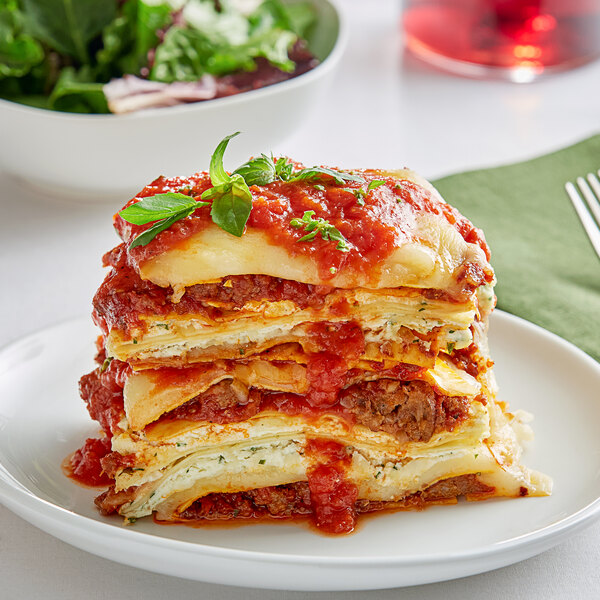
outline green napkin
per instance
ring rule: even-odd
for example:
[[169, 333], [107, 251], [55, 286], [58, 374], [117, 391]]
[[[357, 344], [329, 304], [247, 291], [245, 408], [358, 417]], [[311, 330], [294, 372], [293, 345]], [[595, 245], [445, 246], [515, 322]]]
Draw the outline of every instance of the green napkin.
[[600, 362], [600, 263], [564, 190], [564, 183], [600, 169], [600, 134], [563, 150], [522, 163], [453, 175], [433, 182], [444, 198], [484, 231], [492, 252], [492, 261], [498, 281], [496, 289], [499, 308], [535, 323], [572, 342]]

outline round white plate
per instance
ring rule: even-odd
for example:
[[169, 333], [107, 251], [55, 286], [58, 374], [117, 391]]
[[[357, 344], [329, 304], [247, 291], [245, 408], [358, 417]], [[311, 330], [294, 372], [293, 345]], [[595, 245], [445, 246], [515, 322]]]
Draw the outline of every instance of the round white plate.
[[230, 585], [299, 590], [352, 590], [386, 588], [434, 582], [478, 573], [510, 564], [544, 551], [590, 523], [600, 515], [600, 439], [596, 428], [600, 418], [600, 365], [567, 342], [527, 322], [497, 311], [492, 320], [490, 341], [502, 398], [512, 406], [534, 412], [535, 443], [525, 452], [524, 463], [554, 477], [554, 495], [544, 498], [501, 499], [430, 508], [422, 512], [402, 512], [372, 516], [362, 521], [354, 534], [341, 537], [325, 537], [300, 524], [282, 524], [195, 528], [157, 525], [147, 519], [125, 528], [120, 517], [104, 518], [97, 513], [92, 500], [98, 492], [78, 486], [61, 473], [61, 460], [97, 431], [77, 394], [77, 379], [92, 368], [93, 344], [96, 333], [87, 319], [68, 322], [32, 335], [0, 352], [0, 501], [17, 514], [43, 530], [79, 548], [120, 563], [175, 576]]

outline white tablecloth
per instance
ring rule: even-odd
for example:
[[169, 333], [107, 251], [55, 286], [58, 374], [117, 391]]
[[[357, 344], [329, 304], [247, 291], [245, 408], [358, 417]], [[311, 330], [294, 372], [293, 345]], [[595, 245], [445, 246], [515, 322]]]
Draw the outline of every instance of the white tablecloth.
[[[273, 150], [312, 164], [328, 164], [346, 167], [410, 167], [431, 178], [452, 172], [516, 161], [555, 150], [593, 134], [600, 130], [600, 61], [537, 83], [525, 85], [471, 80], [445, 75], [403, 54], [397, 0], [341, 0], [350, 28], [350, 45], [324, 103], [296, 135]], [[213, 598], [222, 600], [247, 599], [354, 598], [465, 599], [485, 597], [491, 599], [598, 598], [600, 593], [600, 527], [599, 523], [544, 554], [501, 570], [450, 582], [398, 590], [346, 593], [265, 592], [197, 583], [149, 573], [97, 558], [52, 538], [0, 507], [0, 598], [42, 598], [52, 600], [140, 597], [146, 600], [183, 597]], [[118, 205], [76, 204], [45, 199], [0, 173], [0, 272], [2, 277], [0, 346], [53, 323], [90, 312], [90, 300], [102, 277], [99, 257], [116, 243], [110, 220]]]

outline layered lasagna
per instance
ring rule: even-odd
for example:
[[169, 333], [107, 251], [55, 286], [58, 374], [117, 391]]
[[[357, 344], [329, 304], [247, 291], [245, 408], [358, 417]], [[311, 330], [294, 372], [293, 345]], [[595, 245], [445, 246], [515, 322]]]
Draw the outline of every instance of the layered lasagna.
[[[311, 170], [281, 158], [285, 170], [259, 182], [245, 175], [251, 203], [242, 231], [234, 235], [216, 222], [217, 201], [227, 192], [210, 172], [183, 178], [159, 178], [139, 193], [113, 221], [122, 243], [102, 258], [109, 271], [94, 298], [93, 319], [100, 329], [96, 369], [81, 379], [80, 390], [92, 418], [100, 423], [104, 435], [88, 442], [71, 459], [72, 470], [108, 487], [95, 501], [102, 514], [119, 513], [128, 521], [153, 515], [157, 522], [307, 518], [324, 532], [352, 532], [359, 514], [387, 509], [410, 509], [501, 496], [536, 496], [550, 494], [550, 479], [521, 465], [521, 441], [532, 435], [523, 415], [498, 400], [487, 342], [488, 318], [495, 305], [494, 276], [484, 235], [439, 196], [432, 186], [412, 172]], [[185, 215], [150, 231], [158, 220], [139, 225], [125, 219], [132, 206], [183, 196], [195, 202]]]

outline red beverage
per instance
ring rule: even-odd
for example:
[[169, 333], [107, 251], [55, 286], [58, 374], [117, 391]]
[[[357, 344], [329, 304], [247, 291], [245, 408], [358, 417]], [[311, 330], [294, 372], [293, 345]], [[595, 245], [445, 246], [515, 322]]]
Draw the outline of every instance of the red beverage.
[[500, 77], [517, 81], [529, 81], [543, 74], [575, 67], [600, 56], [600, 0], [404, 0], [403, 24], [407, 47], [422, 58], [435, 65], [463, 75], [479, 77], [483, 76]]

